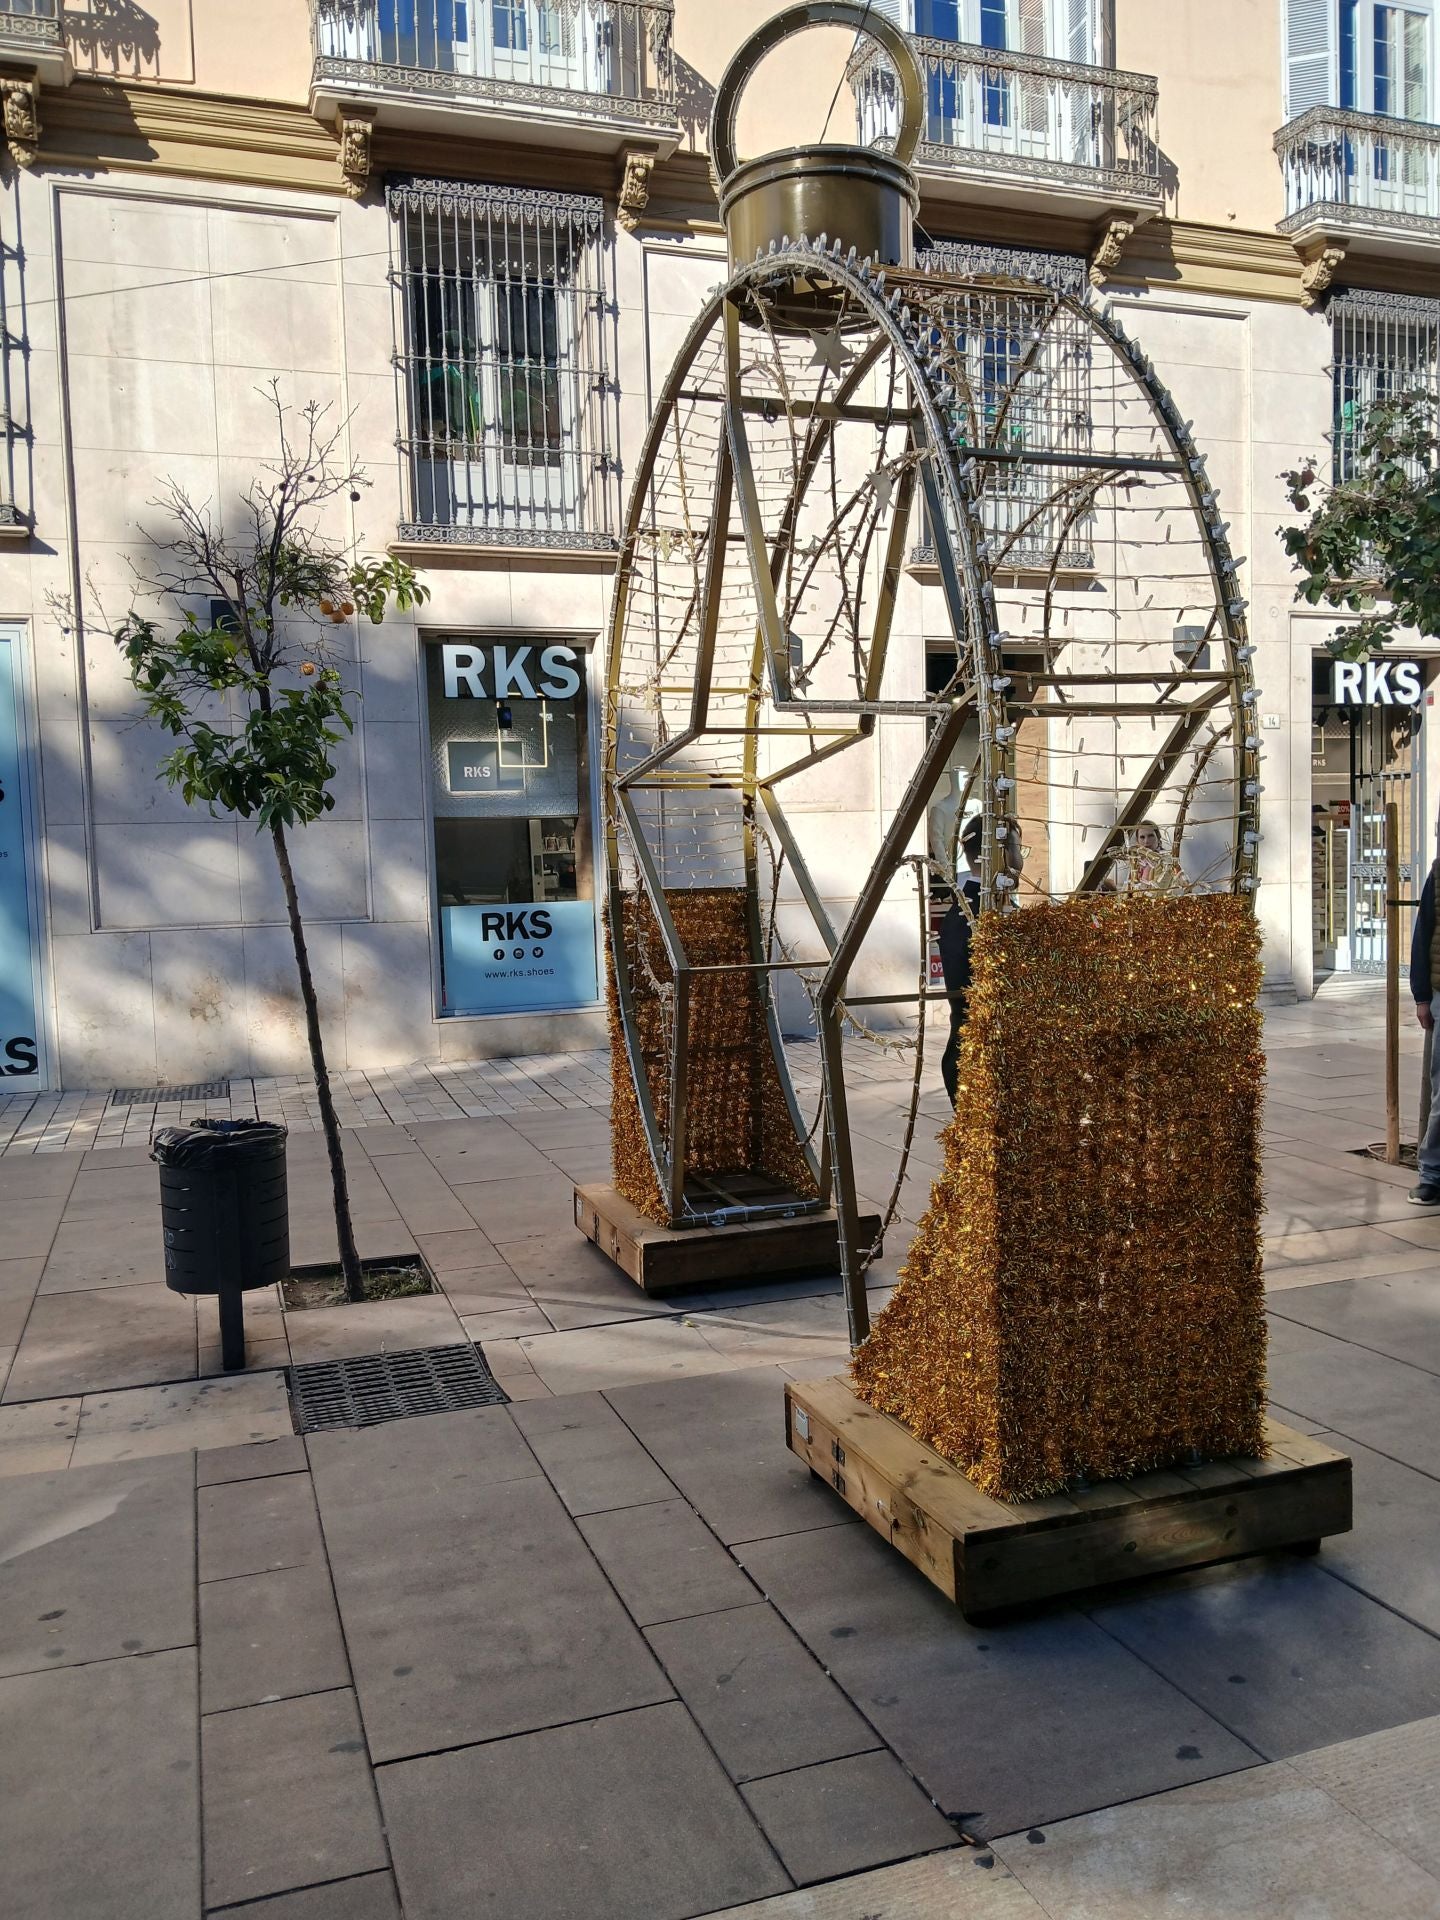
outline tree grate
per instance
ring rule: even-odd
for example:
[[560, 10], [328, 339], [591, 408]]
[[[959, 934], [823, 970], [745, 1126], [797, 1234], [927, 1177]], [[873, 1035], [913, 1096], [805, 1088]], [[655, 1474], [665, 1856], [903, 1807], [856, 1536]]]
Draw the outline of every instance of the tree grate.
[[477, 1347], [465, 1344], [384, 1353], [293, 1366], [287, 1370], [293, 1422], [298, 1433], [360, 1428], [391, 1421], [472, 1407], [508, 1404], [508, 1397], [495, 1380]]
[[108, 1103], [113, 1106], [146, 1105], [173, 1105], [228, 1098], [230, 1094], [230, 1080], [226, 1078], [203, 1083], [194, 1083], [141, 1087], [117, 1088], [111, 1090]]

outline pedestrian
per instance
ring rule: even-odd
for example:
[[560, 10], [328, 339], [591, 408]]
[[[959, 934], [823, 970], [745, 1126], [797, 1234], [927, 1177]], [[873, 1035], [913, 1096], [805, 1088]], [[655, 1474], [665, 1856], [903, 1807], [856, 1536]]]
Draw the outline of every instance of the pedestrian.
[[[1413, 931], [1410, 960], [1410, 983], [1420, 1027], [1432, 1036], [1440, 1014], [1440, 983], [1437, 979], [1436, 928], [1436, 893], [1435, 870], [1433, 866], [1424, 884]], [[1430, 1046], [1429, 1118], [1418, 1151], [1419, 1183], [1407, 1194], [1411, 1204], [1423, 1207], [1440, 1207], [1440, 1085], [1436, 1085], [1440, 1064], [1440, 1046]]]
[[952, 1106], [956, 1105], [961, 1031], [965, 1022], [971, 973], [970, 955], [972, 926], [981, 896], [981, 861], [984, 826], [982, 815], [974, 814], [963, 824], [957, 844], [967, 870], [959, 881], [957, 895], [941, 923], [938, 939], [942, 969], [950, 1010], [950, 1034], [941, 1062], [942, 1078]]
[[1134, 830], [1130, 863], [1130, 883], [1133, 888], [1153, 889], [1160, 880], [1163, 862], [1163, 843], [1161, 830], [1155, 822], [1145, 818]]

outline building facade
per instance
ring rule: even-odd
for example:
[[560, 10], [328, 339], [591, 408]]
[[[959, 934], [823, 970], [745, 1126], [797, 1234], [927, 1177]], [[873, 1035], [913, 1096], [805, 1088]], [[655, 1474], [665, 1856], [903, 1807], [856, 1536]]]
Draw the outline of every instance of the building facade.
[[[725, 255], [704, 146], [713, 87], [765, 0], [173, 0], [76, 14], [51, 0], [0, 0], [0, 304], [6, 432], [0, 464], [0, 1090], [170, 1083], [304, 1068], [304, 1030], [277, 880], [251, 827], [195, 812], [155, 776], [163, 745], [138, 716], [112, 637], [163, 523], [155, 498], [170, 482], [223, 508], [275, 451], [271, 380], [289, 405], [326, 404], [371, 481], [334, 521], [338, 541], [410, 561], [431, 591], [414, 613], [336, 630], [356, 713], [327, 818], [297, 836], [296, 861], [334, 1064], [358, 1066], [587, 1048], [603, 1041], [597, 790], [608, 596], [620, 513], [653, 397]], [[1260, 687], [1266, 793], [1260, 907], [1271, 988], [1307, 995], [1319, 974], [1383, 963], [1383, 807], [1399, 802], [1405, 861], [1423, 869], [1440, 785], [1430, 701], [1438, 663], [1419, 645], [1382, 670], [1339, 671], [1322, 651], [1335, 619], [1298, 605], [1279, 533], [1289, 515], [1280, 475], [1311, 456], [1344, 473], [1367, 405], [1390, 391], [1436, 386], [1440, 352], [1440, 26], [1432, 0], [883, 0], [914, 42], [927, 83], [921, 216], [932, 271], [1026, 272], [1113, 307], [1192, 419], [1245, 570]], [[758, 74], [739, 126], [745, 149], [886, 131], [887, 89], [847, 36], [826, 28], [780, 50]], [[856, 838], [872, 843], [903, 777], [877, 761], [865, 782], [815, 797], [834, 847], [827, 886], [843, 915]], [[932, 556], [916, 547], [895, 619], [920, 671], [944, 615]]]

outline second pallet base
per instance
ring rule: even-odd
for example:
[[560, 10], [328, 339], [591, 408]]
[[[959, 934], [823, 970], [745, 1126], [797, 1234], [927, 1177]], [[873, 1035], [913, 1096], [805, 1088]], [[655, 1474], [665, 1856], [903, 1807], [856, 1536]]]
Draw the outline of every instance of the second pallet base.
[[862, 1402], [843, 1378], [785, 1386], [788, 1447], [971, 1618], [1156, 1572], [1178, 1571], [1258, 1552], [1317, 1546], [1322, 1537], [1347, 1531], [1353, 1522], [1350, 1458], [1271, 1420], [1265, 1424], [1270, 1452], [1266, 1459], [1232, 1459], [1097, 1484], [1067, 1494], [1009, 1504], [993, 1500], [897, 1422]]
[[[608, 1184], [576, 1186], [574, 1197], [576, 1227], [648, 1294], [664, 1294], [686, 1288], [744, 1284], [798, 1272], [832, 1269], [838, 1265], [838, 1228], [833, 1209], [791, 1217], [714, 1227], [672, 1228], [652, 1222]], [[858, 1222], [862, 1243], [869, 1244], [880, 1231], [879, 1216], [865, 1214]]]

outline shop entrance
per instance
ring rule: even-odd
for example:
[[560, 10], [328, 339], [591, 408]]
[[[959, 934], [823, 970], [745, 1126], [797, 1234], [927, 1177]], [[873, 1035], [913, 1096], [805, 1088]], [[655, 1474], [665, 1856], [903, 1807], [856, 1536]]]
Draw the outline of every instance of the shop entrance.
[[[1312, 693], [1311, 828], [1313, 953], [1316, 977], [1334, 973], [1383, 974], [1386, 962], [1386, 805], [1397, 807], [1401, 898], [1415, 899], [1429, 864], [1431, 835], [1426, 777], [1427, 689], [1435, 663], [1427, 661], [1337, 662], [1323, 654], [1314, 661]], [[1402, 969], [1408, 949], [1413, 910], [1401, 912]]]

